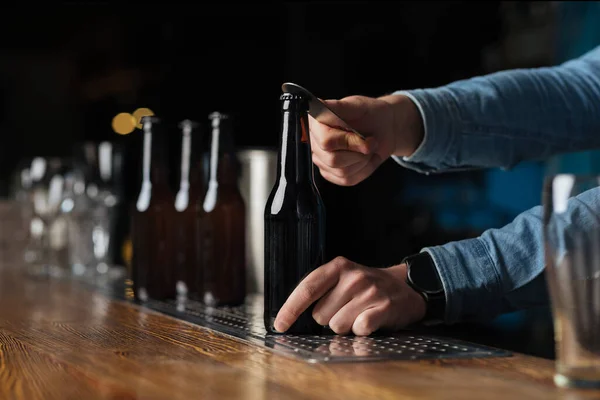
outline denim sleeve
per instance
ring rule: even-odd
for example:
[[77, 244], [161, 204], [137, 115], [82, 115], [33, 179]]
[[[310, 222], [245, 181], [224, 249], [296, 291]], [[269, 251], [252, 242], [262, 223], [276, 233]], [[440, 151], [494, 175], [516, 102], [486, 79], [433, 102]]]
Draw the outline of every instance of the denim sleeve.
[[[453, 242], [443, 245], [422, 249], [431, 255], [439, 272], [446, 294], [447, 302], [445, 322], [449, 324], [461, 321], [490, 319], [502, 313], [530, 307], [549, 304], [545, 270], [543, 223], [543, 210], [540, 205], [521, 214], [511, 223], [502, 228], [486, 230], [480, 237]], [[591, 235], [600, 229], [600, 187], [587, 191], [569, 200], [565, 212], [559, 215], [561, 230], [579, 232], [590, 232], [586, 237], [597, 238], [597, 234]], [[595, 247], [597, 243], [589, 243]]]
[[478, 168], [497, 167], [508, 169], [521, 161], [543, 159], [559, 153], [592, 149], [600, 146], [600, 46], [579, 58], [554, 67], [509, 70], [455, 82], [438, 88], [409, 90], [394, 92], [407, 95], [417, 105], [424, 123], [425, 137], [418, 149], [409, 157], [392, 157], [395, 161], [405, 167], [425, 174]]

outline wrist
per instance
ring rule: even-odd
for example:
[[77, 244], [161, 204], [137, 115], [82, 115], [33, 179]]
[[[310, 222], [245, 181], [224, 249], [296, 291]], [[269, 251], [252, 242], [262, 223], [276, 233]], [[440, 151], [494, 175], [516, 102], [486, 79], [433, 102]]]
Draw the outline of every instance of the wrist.
[[390, 105], [392, 114], [392, 134], [395, 139], [395, 143], [393, 155], [402, 157], [406, 157], [411, 155], [415, 152], [422, 142], [424, 138], [424, 130], [422, 118], [418, 108], [414, 102], [407, 96], [402, 94], [393, 94], [381, 97], [380, 99], [386, 102]]
[[401, 289], [399, 292], [404, 294], [405, 298], [405, 303], [410, 306], [406, 308], [406, 309], [413, 313], [411, 320], [414, 322], [422, 320], [425, 317], [427, 306], [425, 298], [415, 290], [407, 284], [408, 276], [408, 268], [407, 264], [403, 263], [387, 268], [387, 269], [399, 283]]

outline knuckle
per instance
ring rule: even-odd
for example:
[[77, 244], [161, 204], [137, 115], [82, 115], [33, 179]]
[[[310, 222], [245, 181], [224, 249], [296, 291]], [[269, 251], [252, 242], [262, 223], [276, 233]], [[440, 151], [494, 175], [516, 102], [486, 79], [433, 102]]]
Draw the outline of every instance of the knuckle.
[[336, 149], [338, 140], [334, 137], [328, 136], [329, 137], [325, 137], [320, 140], [320, 147], [325, 151], [332, 151]]
[[360, 179], [355, 175], [350, 175], [346, 173], [340, 178], [342, 182], [343, 187], [344, 186], [354, 186], [360, 182]]
[[370, 284], [367, 288], [365, 292], [366, 297], [371, 300], [375, 299], [379, 297], [380, 293], [378, 286], [374, 284]]
[[327, 147], [331, 146], [331, 145], [333, 141], [333, 135], [329, 131], [332, 129], [324, 125], [322, 126], [321, 126], [319, 130], [315, 132], [315, 137], [317, 144], [321, 149], [326, 150]]
[[354, 292], [358, 291], [364, 287], [367, 281], [367, 276], [365, 272], [361, 270], [355, 270], [348, 276], [347, 281], [347, 290], [354, 291]]
[[368, 273], [362, 267], [361, 269], [357, 269], [352, 272], [353, 277], [356, 281], [364, 283], [368, 281], [369, 277]]
[[308, 302], [312, 301], [315, 297], [317, 293], [317, 289], [314, 285], [310, 284], [305, 284], [301, 292], [301, 296], [303, 301]]
[[381, 308], [383, 312], [388, 312], [392, 311], [393, 306], [392, 304], [392, 300], [388, 297], [386, 297], [381, 300], [380, 308]]
[[311, 139], [314, 144], [316, 144], [319, 148], [323, 149], [325, 145], [325, 141], [327, 141], [327, 135], [322, 134], [321, 129], [313, 131], [313, 135]]
[[321, 170], [323, 169], [324, 165], [324, 164], [321, 159], [317, 154], [313, 153], [312, 158], [313, 163]]
[[326, 165], [330, 167], [335, 168], [337, 163], [339, 162], [339, 157], [334, 153], [328, 152], [323, 155], [323, 161]]
[[343, 176], [338, 178], [339, 184], [342, 186], [353, 186], [352, 180], [350, 177], [346, 176]]
[[317, 312], [313, 312], [312, 317], [313, 315], [313, 319], [320, 325], [322, 325], [324, 326], [328, 324], [328, 321], [323, 316], [323, 315]]
[[334, 259], [332, 263], [333, 263], [334, 268], [341, 272], [349, 269], [351, 265], [351, 262], [343, 256], [339, 256]]
[[332, 319], [329, 323], [329, 328], [337, 334], [342, 335], [347, 334], [350, 330], [347, 323], [344, 322], [337, 319]]
[[354, 333], [359, 336], [366, 336], [370, 334], [377, 329], [375, 328], [373, 318], [369, 316], [359, 316], [353, 328]]
[[[331, 172], [331, 174], [336, 178], [334, 179], [338, 179], [338, 180], [344, 177], [343, 173], [336, 169], [332, 169]], [[327, 167], [330, 168], [332, 167]]]

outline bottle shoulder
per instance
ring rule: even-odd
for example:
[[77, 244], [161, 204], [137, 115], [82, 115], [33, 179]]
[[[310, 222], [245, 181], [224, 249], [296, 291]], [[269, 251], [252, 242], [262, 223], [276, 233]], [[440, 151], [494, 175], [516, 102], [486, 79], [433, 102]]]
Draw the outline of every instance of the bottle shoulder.
[[287, 185], [285, 186], [276, 185], [273, 189], [266, 203], [264, 212], [266, 217], [273, 216], [297, 216], [310, 218], [311, 217], [320, 217], [324, 211], [324, 204], [320, 196], [319, 192], [310, 186]]

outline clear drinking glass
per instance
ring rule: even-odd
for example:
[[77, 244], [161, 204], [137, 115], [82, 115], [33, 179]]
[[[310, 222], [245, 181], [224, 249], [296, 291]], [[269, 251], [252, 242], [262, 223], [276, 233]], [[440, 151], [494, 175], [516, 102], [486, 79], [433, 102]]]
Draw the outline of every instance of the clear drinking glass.
[[556, 353], [556, 370], [554, 380], [559, 387], [600, 388], [600, 176], [581, 176], [566, 174], [560, 174], [549, 178], [546, 182], [544, 190], [544, 236], [547, 271], [547, 280], [552, 306], [555, 331]]
[[28, 247], [25, 253], [25, 260], [29, 267], [29, 273], [34, 276], [63, 275], [67, 264], [67, 253], [68, 255], [66, 224], [60, 213], [60, 206], [62, 199], [64, 187], [64, 173], [68, 162], [64, 159], [53, 157], [48, 158], [42, 157], [37, 157], [32, 160], [30, 171], [31, 184], [30, 197], [32, 212], [29, 233], [30, 238]]
[[86, 142], [76, 145], [74, 167], [67, 179], [65, 195], [62, 205], [62, 210], [68, 218], [69, 244], [70, 250], [70, 264], [73, 275], [89, 278], [104, 276], [110, 272], [114, 264], [115, 226], [120, 197], [118, 190], [121, 164], [121, 154], [113, 149], [113, 144], [109, 142], [96, 143], [92, 142]]

